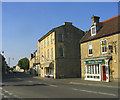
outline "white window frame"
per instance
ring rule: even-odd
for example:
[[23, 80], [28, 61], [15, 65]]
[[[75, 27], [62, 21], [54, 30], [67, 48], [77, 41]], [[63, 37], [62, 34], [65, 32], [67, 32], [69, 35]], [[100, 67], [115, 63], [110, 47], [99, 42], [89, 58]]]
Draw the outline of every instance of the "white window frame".
[[[104, 39], [100, 41], [101, 43], [101, 52], [102, 54], [106, 54], [107, 52], [107, 41], [108, 40]], [[106, 52], [102, 52], [102, 41], [106, 41]]]
[[[97, 35], [96, 34], [96, 26], [97, 25], [91, 27], [91, 36]], [[92, 29], [95, 28], [95, 34], [92, 34]]]
[[90, 44], [92, 48], [92, 43], [88, 43], [88, 56], [92, 56], [93, 54], [93, 48], [92, 50], [92, 54], [89, 54], [89, 46]]

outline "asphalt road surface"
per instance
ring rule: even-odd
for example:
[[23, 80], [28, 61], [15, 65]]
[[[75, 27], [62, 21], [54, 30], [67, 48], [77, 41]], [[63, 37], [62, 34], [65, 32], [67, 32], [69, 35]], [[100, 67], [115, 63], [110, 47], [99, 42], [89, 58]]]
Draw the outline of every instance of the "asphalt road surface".
[[38, 79], [34, 78], [30, 75], [25, 73], [16, 73], [16, 75], [10, 75], [6, 77], [3, 77], [3, 81], [2, 88], [1, 87], [0, 89], [2, 89], [2, 97], [5, 98], [20, 98], [18, 99], [25, 98], [118, 98], [118, 89], [116, 88], [103, 87], [95, 86], [91, 86], [80, 84], [79, 85], [75, 84], [71, 84], [66, 80], [68, 79]]

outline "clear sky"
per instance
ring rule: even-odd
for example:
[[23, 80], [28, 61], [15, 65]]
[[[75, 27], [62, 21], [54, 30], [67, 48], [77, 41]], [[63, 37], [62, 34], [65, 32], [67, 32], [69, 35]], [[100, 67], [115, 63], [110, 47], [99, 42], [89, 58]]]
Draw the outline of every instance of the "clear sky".
[[89, 29], [92, 23], [91, 18], [91, 16], [95, 15], [100, 17], [100, 21], [103, 21], [107, 19], [115, 16], [118, 15], [118, 3], [116, 2], [55, 2], [25, 2], [16, 2], [18, 3], [12, 2], [4, 2], [2, 5], [2, 49], [6, 58], [8, 64], [8, 59], [10, 56], [10, 65], [13, 66], [17, 64], [18, 60], [19, 60], [24, 57], [25, 57], [29, 58], [30, 54], [34, 52], [37, 48], [37, 43], [40, 38], [53, 28], [64, 24], [64, 22], [69, 21], [73, 23], [73, 25], [74, 25], [84, 31], [90, 30]]

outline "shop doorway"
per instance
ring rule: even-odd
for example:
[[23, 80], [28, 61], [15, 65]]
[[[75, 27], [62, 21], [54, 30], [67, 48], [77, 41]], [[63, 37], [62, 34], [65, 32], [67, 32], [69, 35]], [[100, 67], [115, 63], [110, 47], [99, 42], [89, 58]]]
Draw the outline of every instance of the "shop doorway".
[[103, 76], [103, 81], [106, 81], [106, 66], [104, 66], [106, 65], [102, 66]]

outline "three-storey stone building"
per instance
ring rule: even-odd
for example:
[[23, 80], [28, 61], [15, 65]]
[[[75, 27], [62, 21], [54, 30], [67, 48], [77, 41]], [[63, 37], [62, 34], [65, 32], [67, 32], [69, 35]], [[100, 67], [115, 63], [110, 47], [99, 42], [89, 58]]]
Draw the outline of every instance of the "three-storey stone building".
[[51, 30], [40, 39], [38, 41], [37, 50], [39, 54], [38, 53], [40, 63], [41, 71], [40, 70], [41, 77], [52, 77], [56, 78], [67, 77], [80, 77], [80, 49], [79, 40], [84, 36], [84, 32], [81, 30], [72, 25], [72, 23], [70, 22], [65, 22], [64, 25], [58, 27]]

